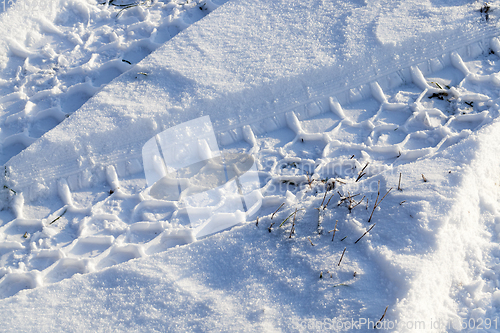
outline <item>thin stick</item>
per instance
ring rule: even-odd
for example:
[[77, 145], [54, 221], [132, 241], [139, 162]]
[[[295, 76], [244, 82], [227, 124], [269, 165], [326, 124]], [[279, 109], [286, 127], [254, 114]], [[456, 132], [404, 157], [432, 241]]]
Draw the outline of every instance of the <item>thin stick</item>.
[[363, 198], [358, 202], [353, 205], [354, 201], [353, 202], [351, 198], [350, 200], [350, 204], [348, 208], [349, 210], [349, 214], [351, 211], [351, 210], [357, 206], [364, 200], [365, 196], [363, 196]]
[[325, 200], [326, 196], [328, 192], [328, 190], [326, 190], [325, 193], [324, 197], [320, 206], [320, 210], [321, 208], [322, 207]]
[[369, 164], [369, 163], [368, 161], [359, 173], [357, 178], [355, 182], [357, 182], [367, 173], [364, 173], [364, 171]]
[[314, 246], [316, 245], [314, 244], [313, 243], [312, 241], [309, 236], [308, 239], [313, 247]]
[[291, 238], [293, 233], [295, 232], [295, 228], [296, 214], [297, 209], [296, 209], [293, 220], [292, 227], [290, 233], [289, 238]]
[[334, 192], [329, 199], [324, 207], [325, 210], [328, 205], [331, 199], [335, 194]]
[[68, 209], [66, 208], [63, 213], [56, 218], [51, 222], [48, 224], [50, 225], [52, 224], [62, 217], [66, 213]]
[[[287, 217], [279, 226], [279, 227], [283, 227], [281, 226], [293, 215], [297, 213], [297, 211], [300, 211], [296, 209], [296, 210]], [[301, 209], [299, 210], [303, 210], [305, 209]]]
[[365, 232], [361, 237], [356, 240], [354, 244], [355, 244], [364, 237], [367, 233], [371, 231], [376, 224], [375, 222], [370, 228], [366, 231]]
[[334, 237], [337, 229], [337, 225], [338, 221], [337, 219], [336, 222], [335, 227], [333, 231], [332, 242], [334, 241]]
[[318, 217], [317, 230], [318, 234], [322, 234], [322, 229], [321, 224], [323, 220], [322, 210], [320, 209], [318, 209]]
[[352, 201], [350, 200], [355, 197], [360, 195], [360, 193], [354, 195], [350, 195], [350, 192], [348, 192], [348, 196], [347, 197], [343, 197], [342, 194], [341, 195], [339, 191], [337, 191], [337, 192], [341, 198], [341, 199], [338, 205], [339, 206], [346, 200]]
[[342, 254], [338, 264], [339, 267], [342, 260], [346, 250], [346, 247], [345, 247]]
[[386, 312], [388, 308], [388, 306], [386, 306], [385, 310], [381, 318], [375, 323], [374, 328], [374, 330], [377, 326], [379, 322], [380, 323], [384, 318], [386, 314]]
[[398, 186], [398, 190], [401, 191], [402, 191], [401, 184], [401, 180], [402, 174], [400, 173]]
[[422, 174], [423, 181], [426, 182], [427, 182], [427, 181], [426, 177]]
[[271, 219], [273, 219], [274, 215], [284, 206], [285, 202], [284, 202], [275, 210], [276, 211], [272, 214]]
[[272, 229], [272, 227], [275, 223], [276, 222], [272, 222], [268, 228], [269, 233], [271, 233]]
[[259, 221], [259, 217], [257, 217], [256, 220], [256, 226], [258, 226]]
[[380, 201], [378, 201], [378, 200], [380, 193], [380, 180], [378, 183], [378, 190], [377, 197], [375, 201], [374, 207], [369, 218], [368, 222], [371, 222], [371, 219], [375, 210], [389, 193], [392, 189], [392, 187], [388, 190], [386, 194], [384, 195]]

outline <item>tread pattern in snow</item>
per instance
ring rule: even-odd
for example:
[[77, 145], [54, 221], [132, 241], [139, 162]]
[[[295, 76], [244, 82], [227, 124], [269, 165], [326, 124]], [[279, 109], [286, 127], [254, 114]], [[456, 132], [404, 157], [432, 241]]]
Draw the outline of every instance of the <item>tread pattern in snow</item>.
[[[261, 223], [267, 226], [274, 209], [284, 200], [292, 200], [287, 191], [298, 196], [307, 190], [317, 194], [320, 203], [327, 187], [335, 185], [339, 193], [347, 193], [357, 186], [363, 186], [372, 203], [377, 189], [372, 186], [380, 173], [394, 171], [398, 165], [429, 157], [461, 140], [499, 116], [500, 63], [496, 54], [500, 49], [498, 41], [494, 38], [489, 47], [465, 62], [457, 51], [402, 70], [393, 76], [400, 84], [389, 87], [374, 80], [349, 90], [345, 96], [330, 96], [303, 106], [303, 113], [291, 110], [284, 114], [274, 116], [265, 135], [260, 135], [254, 125], [243, 126], [243, 140], [230, 140], [225, 149], [232, 151], [244, 151], [252, 154], [258, 159], [264, 206], [259, 214]], [[117, 164], [109, 169], [113, 181], [96, 185], [90, 189], [84, 186], [78, 190], [72, 189], [73, 178], [65, 177], [58, 180], [59, 203], [51, 197], [38, 201], [24, 203], [23, 194], [7, 188], [11, 202], [11, 210], [2, 211], [3, 219], [9, 221], [0, 227], [0, 297], [4, 298], [14, 295], [20, 291], [60, 281], [76, 274], [103, 270], [110, 266], [163, 251], [175, 246], [189, 243], [195, 240], [188, 225], [188, 216], [176, 202], [157, 200], [144, 193], [145, 181], [140, 163], [135, 159], [124, 164]], [[330, 221], [342, 221], [346, 218], [331, 210], [326, 218]], [[361, 210], [354, 218], [366, 218], [369, 211]], [[293, 213], [291, 204], [282, 209], [285, 215]], [[320, 220], [315, 228], [321, 229]], [[430, 65], [433, 70], [424, 70]]]

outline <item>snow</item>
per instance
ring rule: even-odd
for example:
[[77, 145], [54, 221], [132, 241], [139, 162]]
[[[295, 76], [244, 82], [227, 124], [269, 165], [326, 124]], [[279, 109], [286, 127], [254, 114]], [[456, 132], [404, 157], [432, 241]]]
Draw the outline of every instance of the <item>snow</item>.
[[498, 332], [500, 307], [499, 137], [500, 83], [498, 0], [486, 4], [469, 1], [321, 1], [151, 1], [127, 8], [127, 1], [57, 0], [43, 6], [37, 1], [19, 0], [0, 13], [0, 131], [3, 193], [0, 223], [0, 324], [7, 331], [332, 331], [371, 330], [375, 324], [388, 331], [450, 332], [475, 329]]

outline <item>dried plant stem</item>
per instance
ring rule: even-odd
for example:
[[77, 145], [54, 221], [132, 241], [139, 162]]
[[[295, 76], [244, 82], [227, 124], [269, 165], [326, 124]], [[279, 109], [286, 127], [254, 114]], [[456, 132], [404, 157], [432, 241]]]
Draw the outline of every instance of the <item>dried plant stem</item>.
[[294, 216], [291, 230], [289, 236], [289, 238], [291, 238], [293, 233], [295, 232], [295, 228], [296, 216], [297, 208], [294, 213]]
[[320, 206], [320, 210], [323, 206], [323, 204], [325, 201], [326, 196], [328, 192], [328, 190], [326, 190], [321, 204]]
[[340, 264], [343, 258], [346, 251], [346, 247], [345, 247], [342, 254], [338, 264], [339, 267], [340, 265]]
[[367, 233], [371, 231], [376, 224], [375, 222], [370, 228], [366, 231], [365, 232], [362, 236], [357, 239], [354, 244], [355, 244], [364, 237]]
[[386, 194], [378, 201], [380, 193], [380, 180], [378, 183], [378, 190], [377, 197], [375, 201], [374, 207], [368, 220], [368, 222], [371, 222], [371, 219], [375, 210], [389, 193], [392, 189], [392, 187], [388, 190]]
[[322, 233], [322, 229], [321, 224], [323, 220], [322, 210], [320, 209], [318, 209], [318, 218], [317, 229], [317, 233], [320, 234]]
[[[292, 213], [284, 220], [283, 221], [279, 226], [279, 227], [283, 227], [281, 226], [293, 215], [297, 213], [297, 211], [300, 211], [297, 209]], [[304, 209], [299, 209], [302, 210]]]
[[401, 184], [401, 179], [402, 175], [401, 172], [399, 176], [398, 189], [400, 191], [402, 191]]
[[324, 208], [325, 210], [328, 205], [331, 199], [335, 194], [334, 192], [330, 197], [326, 204], [325, 204]]
[[381, 318], [375, 323], [374, 328], [374, 330], [381, 321], [382, 323], [382, 321], [384, 318], [386, 314], [388, 307], [387, 305], [385, 309], [385, 310]]
[[353, 198], [360, 195], [360, 193], [354, 195], [350, 195], [349, 191], [348, 194], [348, 195], [349, 196], [345, 197], [341, 194], [340, 193], [338, 190], [337, 192], [341, 198], [341, 199], [338, 205], [339, 206], [346, 200], [347, 200], [351, 201], [352, 199]]
[[369, 164], [369, 163], [368, 161], [359, 173], [357, 178], [355, 182], [357, 182], [367, 173], [364, 173], [364, 171], [367, 167]]
[[66, 208], [62, 213], [61, 215], [60, 215], [51, 222], [48, 224], [50, 225], [57, 221], [58, 220], [63, 216], [64, 216], [68, 209]]
[[337, 229], [337, 226], [338, 220], [336, 220], [335, 226], [333, 231], [332, 242], [334, 241], [334, 237]]
[[364, 200], [365, 196], [358, 202], [357, 203], [353, 200], [353, 196], [350, 196], [350, 193], [348, 192], [349, 197], [348, 195], [349, 204], [348, 209], [349, 209], [349, 213], [351, 213], [352, 209], [359, 205], [363, 200]]
[[285, 204], [285, 202], [283, 202], [273, 213], [271, 217], [272, 220], [274, 216]]

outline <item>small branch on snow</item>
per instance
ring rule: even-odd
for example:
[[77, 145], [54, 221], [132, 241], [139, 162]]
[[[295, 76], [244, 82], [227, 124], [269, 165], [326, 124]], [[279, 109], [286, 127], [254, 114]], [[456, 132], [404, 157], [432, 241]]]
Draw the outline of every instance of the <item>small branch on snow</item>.
[[346, 251], [346, 247], [345, 247], [342, 254], [338, 264], [339, 267], [340, 265], [340, 264], [343, 258]]
[[271, 218], [272, 220], [274, 216], [285, 204], [285, 202], [283, 202], [273, 213], [271, 216]]
[[376, 224], [375, 222], [370, 228], [366, 231], [365, 232], [361, 237], [356, 240], [354, 244], [355, 244], [364, 237], [367, 233], [371, 231]]
[[372, 217], [375, 210], [389, 193], [392, 189], [392, 187], [388, 190], [386, 194], [378, 201], [378, 200], [380, 193], [380, 180], [378, 183], [378, 190], [377, 197], [375, 201], [374, 207], [368, 220], [368, 222], [371, 222]]
[[385, 316], [388, 308], [388, 306], [386, 306], [385, 310], [381, 318], [375, 323], [374, 328], [375, 329], [376, 329], [378, 324], [381, 323]]

